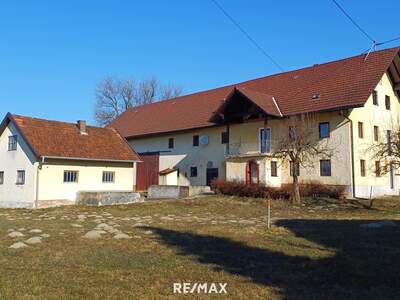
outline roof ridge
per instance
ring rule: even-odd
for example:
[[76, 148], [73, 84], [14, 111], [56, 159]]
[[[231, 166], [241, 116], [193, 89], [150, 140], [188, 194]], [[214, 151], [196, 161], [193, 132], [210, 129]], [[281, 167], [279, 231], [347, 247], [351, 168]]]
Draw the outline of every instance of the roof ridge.
[[[346, 57], [321, 63], [315, 63], [315, 64], [288, 71], [276, 73], [256, 78], [234, 83], [229, 84], [218, 87], [200, 91], [195, 92], [183, 95], [177, 97], [141, 105], [129, 108], [128, 110], [134, 110], [146, 106], [155, 105], [173, 101], [178, 101], [183, 99], [180, 98], [188, 97], [217, 90], [231, 87], [232, 88], [242, 85], [254, 82], [268, 78], [299, 71], [327, 65], [357, 58], [366, 55], [364, 52], [363, 53], [348, 57]], [[375, 51], [370, 54], [378, 53], [388, 51], [393, 51], [395, 50], [400, 51], [400, 47], [391, 47], [393, 48], [388, 48]]]
[[[26, 116], [17, 114], [12, 114], [11, 112], [11, 116], [19, 118], [23, 118], [35, 120], [40, 121], [44, 121], [54, 123], [70, 125], [75, 125], [76, 127], [76, 123], [63, 121], [47, 119], [43, 118], [39, 118], [30, 116]], [[90, 125], [85, 126], [88, 128], [89, 128], [108, 129], [110, 128], [96, 126]]]

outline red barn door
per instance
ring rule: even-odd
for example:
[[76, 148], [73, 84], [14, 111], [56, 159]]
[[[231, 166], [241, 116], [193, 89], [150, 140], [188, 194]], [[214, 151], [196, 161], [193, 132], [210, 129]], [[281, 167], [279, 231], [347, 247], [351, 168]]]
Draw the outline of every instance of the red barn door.
[[136, 191], [146, 191], [150, 185], [159, 185], [159, 153], [143, 153], [139, 154], [142, 162], [137, 163], [136, 186]]

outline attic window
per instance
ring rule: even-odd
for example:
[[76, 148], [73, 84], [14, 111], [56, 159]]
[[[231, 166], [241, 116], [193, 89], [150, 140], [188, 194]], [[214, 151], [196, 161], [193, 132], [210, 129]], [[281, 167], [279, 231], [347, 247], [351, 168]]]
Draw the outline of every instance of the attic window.
[[316, 100], [320, 99], [320, 93], [314, 93], [312, 96], [312, 100]]

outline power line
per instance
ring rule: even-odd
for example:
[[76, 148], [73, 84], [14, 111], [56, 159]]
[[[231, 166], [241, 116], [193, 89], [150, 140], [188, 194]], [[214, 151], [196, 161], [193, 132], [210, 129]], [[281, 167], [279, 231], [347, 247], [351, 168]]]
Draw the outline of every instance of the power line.
[[356, 26], [358, 30], [362, 33], [373, 43], [371, 48], [370, 48], [368, 53], [375, 49], [377, 46], [381, 46], [385, 44], [390, 43], [395, 41], [400, 40], [400, 36], [381, 42], [378, 42], [360, 26], [346, 11], [336, 0], [331, 0], [347, 18]]
[[339, 9], [358, 29], [361, 32], [371, 41], [375, 44], [377, 44], [375, 39], [374, 39], [359, 25], [357, 23], [345, 10], [336, 0], [332, 0], [333, 2]]
[[249, 33], [227, 12], [216, 0], [211, 0], [224, 15], [240, 30], [255, 47], [266, 57], [281, 71], [284, 72], [284, 70], [282, 66], [275, 60], [259, 45], [255, 39], [251, 37]]
[[389, 43], [399, 40], [400, 40], [400, 36], [398, 37], [384, 41], [384, 42], [377, 43], [376, 45], [378, 46]]

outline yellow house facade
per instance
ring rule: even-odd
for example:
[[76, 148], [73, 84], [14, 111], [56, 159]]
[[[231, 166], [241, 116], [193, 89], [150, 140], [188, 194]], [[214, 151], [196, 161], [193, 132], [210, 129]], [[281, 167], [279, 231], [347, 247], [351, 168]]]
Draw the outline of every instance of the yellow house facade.
[[[398, 47], [371, 53], [368, 57], [363, 55], [266, 77], [212, 90], [181, 97], [171, 100], [129, 110], [113, 123], [139, 154], [153, 153], [158, 161], [156, 173], [160, 176], [154, 184], [207, 185], [215, 178], [261, 184], [278, 187], [293, 182], [289, 161], [282, 161], [273, 155], [282, 137], [289, 135], [288, 119], [294, 116], [312, 116], [311, 135], [316, 144], [324, 144], [333, 151], [329, 157], [314, 157], [311, 165], [299, 166], [299, 182], [318, 182], [322, 184], [346, 186], [347, 196], [365, 198], [387, 195], [398, 195], [400, 190], [400, 176], [395, 168], [387, 172], [378, 172], [379, 163], [372, 159], [371, 146], [379, 141], [385, 141], [390, 133], [399, 129], [400, 56]], [[176, 180], [163, 180], [163, 170], [175, 170]], [[146, 127], [140, 125], [142, 119], [147, 119]], [[137, 171], [137, 177], [143, 176]]]

